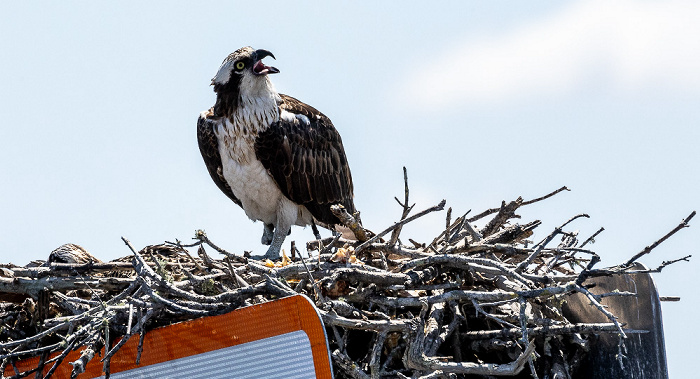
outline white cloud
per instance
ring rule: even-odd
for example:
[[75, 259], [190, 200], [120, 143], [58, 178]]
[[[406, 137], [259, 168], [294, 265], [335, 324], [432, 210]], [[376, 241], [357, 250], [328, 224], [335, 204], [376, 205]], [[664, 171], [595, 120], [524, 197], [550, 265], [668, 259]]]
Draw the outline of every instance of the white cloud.
[[664, 88], [697, 91], [700, 87], [700, 3], [688, 1], [629, 1], [582, 1], [521, 26], [499, 34], [470, 39], [429, 66], [437, 68], [426, 72], [425, 67], [412, 73], [409, 87], [405, 93], [418, 103], [434, 107], [469, 102], [495, 102], [538, 95], [559, 96], [593, 85], [602, 86], [607, 90], [628, 93], [645, 89]]

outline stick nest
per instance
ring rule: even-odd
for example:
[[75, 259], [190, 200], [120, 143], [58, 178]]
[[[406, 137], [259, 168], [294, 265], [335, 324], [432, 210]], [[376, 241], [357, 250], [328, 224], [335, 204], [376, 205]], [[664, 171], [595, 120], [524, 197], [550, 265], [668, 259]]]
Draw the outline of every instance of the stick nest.
[[[307, 243], [308, 258], [303, 258], [294, 244], [279, 262], [258, 261], [229, 253], [215, 245], [202, 230], [196, 232], [194, 243], [185, 245], [178, 241], [149, 246], [137, 251], [124, 239], [133, 254], [110, 262], [102, 262], [77, 245], [67, 244], [53, 251], [46, 262], [35, 262], [23, 268], [8, 264], [0, 266], [0, 368], [15, 367], [15, 378], [35, 376], [36, 370], [21, 372], [13, 363], [28, 356], [42, 356], [40, 367], [50, 367], [48, 378], [71, 350], [81, 350], [81, 359], [72, 362], [74, 378], [92, 361], [99, 360], [108, 374], [110, 357], [131, 337], [143, 339], [149, 329], [190, 319], [217, 314], [295, 294], [303, 294], [314, 300], [325, 324], [336, 378], [411, 378], [519, 376], [530, 377], [569, 377], [587, 350], [588, 339], [594, 333], [614, 333], [620, 337], [619, 361], [624, 359], [624, 340], [630, 332], [600, 301], [604, 296], [634, 296], [624, 292], [593, 294], [586, 282], [589, 278], [631, 272], [633, 263], [675, 232], [687, 226], [695, 211], [672, 231], [621, 265], [596, 270], [599, 256], [587, 247], [603, 229], [581, 242], [577, 233], [566, 229], [571, 222], [589, 216], [576, 214], [537, 243], [529, 240], [540, 221], [518, 223], [517, 209], [568, 189], [564, 187], [543, 197], [526, 202], [521, 198], [470, 217], [468, 213], [454, 219], [448, 209], [444, 231], [430, 242], [401, 241], [401, 227], [429, 213], [444, 210], [444, 202], [413, 215], [404, 171], [405, 189], [401, 220], [378, 234], [362, 228], [356, 217], [335, 206], [334, 211], [361, 241], [347, 241], [337, 237]], [[609, 322], [581, 325], [568, 320], [561, 308], [567, 295], [580, 292]], [[658, 271], [683, 257], [648, 271]], [[212, 249], [223, 259], [211, 257]]]

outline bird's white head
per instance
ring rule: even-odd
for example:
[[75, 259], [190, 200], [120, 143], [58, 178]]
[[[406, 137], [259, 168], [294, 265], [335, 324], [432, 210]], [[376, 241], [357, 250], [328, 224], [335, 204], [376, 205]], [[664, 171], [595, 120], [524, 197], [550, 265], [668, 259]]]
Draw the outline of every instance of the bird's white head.
[[255, 77], [262, 80], [267, 74], [279, 73], [278, 68], [267, 66], [261, 60], [269, 56], [275, 58], [273, 54], [267, 50], [261, 49], [254, 50], [252, 47], [243, 47], [230, 54], [222, 63], [218, 71], [212, 81], [213, 86], [230, 84], [233, 81], [239, 82], [245, 77]]
[[[238, 106], [238, 101], [260, 97], [274, 97], [278, 96], [267, 74], [280, 73], [277, 68], [265, 65], [262, 60], [267, 57], [276, 58], [270, 51], [248, 47], [243, 47], [230, 54], [222, 63], [218, 71], [211, 82], [215, 91], [219, 96], [217, 103], [232, 111]], [[225, 109], [221, 109], [224, 113], [228, 113]]]

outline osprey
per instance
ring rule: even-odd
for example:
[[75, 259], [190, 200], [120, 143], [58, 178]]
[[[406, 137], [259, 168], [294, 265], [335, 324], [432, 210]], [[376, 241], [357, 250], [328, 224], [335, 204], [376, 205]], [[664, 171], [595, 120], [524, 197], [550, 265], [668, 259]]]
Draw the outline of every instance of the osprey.
[[261, 242], [270, 246], [265, 256], [272, 259], [279, 257], [281, 247], [292, 225], [312, 225], [317, 236], [316, 224], [332, 229], [340, 222], [329, 209], [331, 205], [342, 204], [350, 214], [354, 213], [352, 178], [340, 136], [329, 118], [314, 108], [294, 98], [277, 92], [268, 75], [280, 72], [277, 68], [265, 65], [262, 60], [268, 56], [275, 58], [273, 54], [266, 50], [243, 47], [230, 54], [223, 62], [211, 83], [217, 95], [214, 107], [200, 113], [197, 126], [199, 148], [209, 173], [220, 190], [241, 207], [251, 220], [264, 222], [264, 230]]

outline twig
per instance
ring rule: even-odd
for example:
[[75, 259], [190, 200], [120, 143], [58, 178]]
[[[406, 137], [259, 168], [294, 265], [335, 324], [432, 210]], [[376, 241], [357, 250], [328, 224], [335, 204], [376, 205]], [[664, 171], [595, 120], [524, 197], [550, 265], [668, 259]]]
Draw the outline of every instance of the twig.
[[[546, 199], [559, 193], [565, 190], [568, 191], [570, 190], [565, 186], [564, 186], [542, 197], [527, 201], [523, 201], [521, 205], [528, 205], [533, 203], [539, 201]], [[502, 208], [492, 208], [483, 212], [468, 219], [469, 222], [473, 222], [491, 214], [498, 212]]]
[[382, 237], [386, 234], [398, 227], [406, 224], [412, 221], [429, 213], [436, 211], [441, 211], [447, 201], [443, 200], [437, 205], [429, 208], [412, 216], [393, 224], [392, 226], [388, 228], [364, 242], [354, 249], [357, 255], [378, 239]]
[[526, 201], [525, 200], [522, 204], [523, 206], [527, 205], [547, 199], [563, 191], [570, 191], [567, 186], [564, 186], [548, 194], [538, 198]]
[[485, 311], [475, 299], [471, 299], [472, 303], [474, 306], [476, 311], [482, 314], [486, 317], [495, 321], [502, 325], [505, 325], [511, 328], [515, 328], [516, 326], [515, 325], [490, 314]]
[[218, 252], [224, 255], [241, 263], [247, 263], [247, 258], [236, 255], [229, 252], [219, 247], [210, 240], [204, 231], [200, 229], [201, 230], [196, 230], [194, 239], [196, 239], [208, 245]]
[[345, 374], [354, 379], [370, 379], [370, 376], [363, 372], [357, 364], [352, 360], [344, 353], [340, 352], [339, 350], [335, 350], [332, 354], [333, 361], [342, 369]]
[[556, 228], [553, 232], [537, 245], [538, 247], [528, 258], [519, 264], [515, 270], [519, 272], [525, 269], [529, 265], [533, 262], [538, 255], [545, 247], [557, 234], [561, 233], [563, 228], [570, 223], [578, 218], [582, 217], [589, 218], [588, 214], [580, 214], [571, 218], [560, 226]]
[[[578, 324], [528, 327], [527, 332], [528, 336], [535, 337], [549, 335], [592, 334], [603, 333], [618, 333], [618, 326], [613, 323], [576, 323]], [[496, 330], [486, 330], [470, 331], [462, 333], [462, 337], [471, 340], [502, 339], [508, 339], [521, 338], [523, 329], [519, 327], [512, 327], [512, 328]], [[649, 332], [645, 330], [640, 330], [622, 329], [628, 334], [642, 334]]]
[[369, 364], [370, 370], [372, 377], [378, 377], [380, 370], [380, 363], [381, 355], [385, 341], [387, 336], [387, 332], [385, 331], [377, 334], [375, 340], [371, 353], [371, 358]]
[[74, 339], [68, 343], [67, 347], [61, 352], [54, 363], [50, 369], [44, 377], [44, 379], [47, 379], [51, 377], [55, 371], [65, 358], [68, 354], [78, 342], [77, 338]]
[[363, 242], [368, 240], [367, 233], [360, 223], [351, 215], [346, 211], [343, 205], [339, 204], [335, 204], [330, 206], [331, 212], [340, 220], [342, 224], [350, 229], [356, 237], [358, 241]]
[[644, 255], [650, 253], [653, 249], [666, 240], [674, 234], [680, 230], [684, 228], [689, 227], [689, 222], [695, 215], [697, 211], [693, 211], [690, 215], [671, 231], [652, 244], [646, 247], [640, 252], [635, 255], [626, 262], [625, 262], [623, 266], [629, 266], [638, 259]]
[[309, 277], [310, 283], [311, 283], [317, 298], [321, 303], [326, 303], [327, 301], [323, 295], [320, 289], [314, 279], [304, 259], [302, 258], [301, 257], [301, 261]]
[[[407, 170], [405, 166], [403, 167], [404, 189], [404, 203], [400, 202], [395, 196], [395, 199], [403, 209], [402, 214], [400, 220], [404, 220], [408, 216], [415, 205], [415, 203], [409, 206], [409, 188], [408, 183]], [[388, 243], [390, 245], [396, 244], [402, 229], [402, 226], [399, 226], [395, 229], [394, 229]]]
[[658, 273], [662, 271], [662, 269], [672, 264], [677, 263], [683, 261], [689, 262], [692, 255], [688, 255], [681, 258], [676, 259], [668, 261], [664, 261], [657, 267], [653, 269], [647, 270], [642, 270], [628, 271], [628, 273]]
[[394, 332], [407, 331], [410, 327], [412, 323], [412, 320], [365, 320], [351, 319], [337, 315], [335, 312], [328, 312], [321, 310], [320, 311], [324, 323], [350, 329], [367, 330], [381, 332]]
[[595, 241], [595, 237], [596, 237], [605, 230], [602, 226], [600, 229], [593, 234], [580, 245], [579, 248], [582, 248], [589, 243], [591, 243]]
[[498, 231], [501, 226], [509, 219], [515, 215], [515, 211], [522, 205], [523, 201], [522, 197], [518, 197], [515, 201], [512, 201], [507, 204], [503, 202], [496, 216], [487, 223], [479, 232], [484, 236], [488, 236]]

